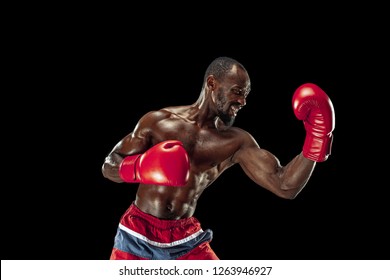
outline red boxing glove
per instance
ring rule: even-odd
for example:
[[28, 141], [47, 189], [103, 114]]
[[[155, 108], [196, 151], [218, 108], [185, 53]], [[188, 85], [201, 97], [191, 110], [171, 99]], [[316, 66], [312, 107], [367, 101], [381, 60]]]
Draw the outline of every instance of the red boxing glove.
[[303, 148], [303, 156], [311, 160], [318, 162], [326, 161], [331, 152], [331, 148], [333, 137], [332, 133], [335, 126], [335, 117], [333, 105], [327, 94], [318, 86], [312, 83], [306, 83], [297, 88], [293, 95], [292, 102], [294, 113], [299, 120], [303, 120], [306, 132], [306, 136]]
[[176, 140], [168, 140], [157, 144], [142, 154], [131, 155], [124, 158], [119, 167], [119, 174], [122, 180], [129, 183], [137, 183], [152, 184], [168, 186], [183, 186], [187, 183], [189, 176], [189, 171], [190, 167], [188, 155], [181, 142]]

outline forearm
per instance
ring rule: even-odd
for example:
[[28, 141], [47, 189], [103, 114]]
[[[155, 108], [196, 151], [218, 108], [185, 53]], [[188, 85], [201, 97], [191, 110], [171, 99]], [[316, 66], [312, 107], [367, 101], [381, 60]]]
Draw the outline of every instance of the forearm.
[[294, 197], [304, 188], [308, 181], [315, 167], [316, 162], [308, 159], [304, 157], [302, 152], [291, 161], [287, 165], [283, 167], [283, 170], [281, 174], [281, 189], [284, 191], [289, 191], [292, 193], [289, 195]]
[[277, 158], [271, 153], [263, 149], [255, 148], [248, 148], [238, 153], [240, 154], [236, 158], [247, 175], [255, 182], [259, 185], [267, 189], [282, 198], [289, 199], [293, 199], [304, 187], [308, 181], [317, 163], [304, 157], [302, 153], [301, 153], [296, 156], [286, 165], [282, 166]]
[[102, 173], [104, 177], [114, 182], [120, 183], [123, 182], [119, 174], [119, 170], [120, 162], [122, 161], [122, 157], [116, 154], [112, 154], [108, 156], [107, 156], [102, 166]]
[[177, 140], [167, 140], [156, 144], [143, 153], [139, 154], [125, 155], [121, 155], [116, 152], [112, 152], [106, 158], [102, 168], [102, 172], [105, 177], [115, 182], [137, 183], [148, 184], [155, 184], [167, 186], [184, 186], [188, 182], [190, 166], [188, 155], [181, 142]]

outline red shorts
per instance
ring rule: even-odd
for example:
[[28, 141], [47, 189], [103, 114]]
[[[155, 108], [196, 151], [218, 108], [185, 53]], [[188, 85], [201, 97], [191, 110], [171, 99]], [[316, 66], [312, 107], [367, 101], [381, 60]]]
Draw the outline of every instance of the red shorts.
[[124, 214], [121, 218], [115, 238], [114, 246], [109, 260], [145, 260], [145, 259], [158, 260], [220, 260], [211, 248], [209, 244], [212, 240], [213, 234], [211, 230], [203, 230], [200, 225], [199, 221], [193, 217], [176, 220], [162, 220], [143, 212], [133, 203]]

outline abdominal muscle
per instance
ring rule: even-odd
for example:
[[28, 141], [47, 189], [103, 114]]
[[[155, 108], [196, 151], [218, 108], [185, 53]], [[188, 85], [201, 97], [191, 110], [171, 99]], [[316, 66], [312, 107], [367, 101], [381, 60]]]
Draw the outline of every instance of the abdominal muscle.
[[191, 217], [195, 211], [196, 206], [200, 193], [198, 193], [192, 188], [188, 186], [180, 187], [145, 185], [140, 184], [135, 201], [136, 206], [144, 212], [161, 219], [176, 220]]

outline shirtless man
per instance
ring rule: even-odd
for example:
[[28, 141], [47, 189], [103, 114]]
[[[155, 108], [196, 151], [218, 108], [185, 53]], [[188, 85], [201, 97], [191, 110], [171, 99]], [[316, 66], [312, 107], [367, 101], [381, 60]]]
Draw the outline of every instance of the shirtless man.
[[292, 107], [297, 118], [303, 121], [306, 132], [306, 136], [301, 153], [297, 155], [286, 165], [282, 166], [277, 158], [269, 151], [262, 149], [250, 133], [233, 125], [236, 115], [245, 105], [251, 86], [249, 75], [242, 64], [230, 57], [220, 57], [211, 62], [205, 73], [203, 85], [198, 100], [191, 105], [170, 107], [146, 113], [138, 122], [133, 131], [119, 141], [105, 159], [102, 168], [103, 176], [114, 182], [139, 184], [135, 200], [121, 217], [110, 259], [219, 259], [211, 247], [212, 231], [202, 229], [200, 223], [193, 215], [199, 198], [203, 191], [215, 181], [219, 175], [233, 165], [239, 164], [247, 176], [260, 186], [285, 199], [294, 199], [306, 185], [317, 163], [325, 161], [330, 154], [335, 120], [332, 102], [324, 91], [315, 84], [309, 83], [301, 85], [293, 94]]

